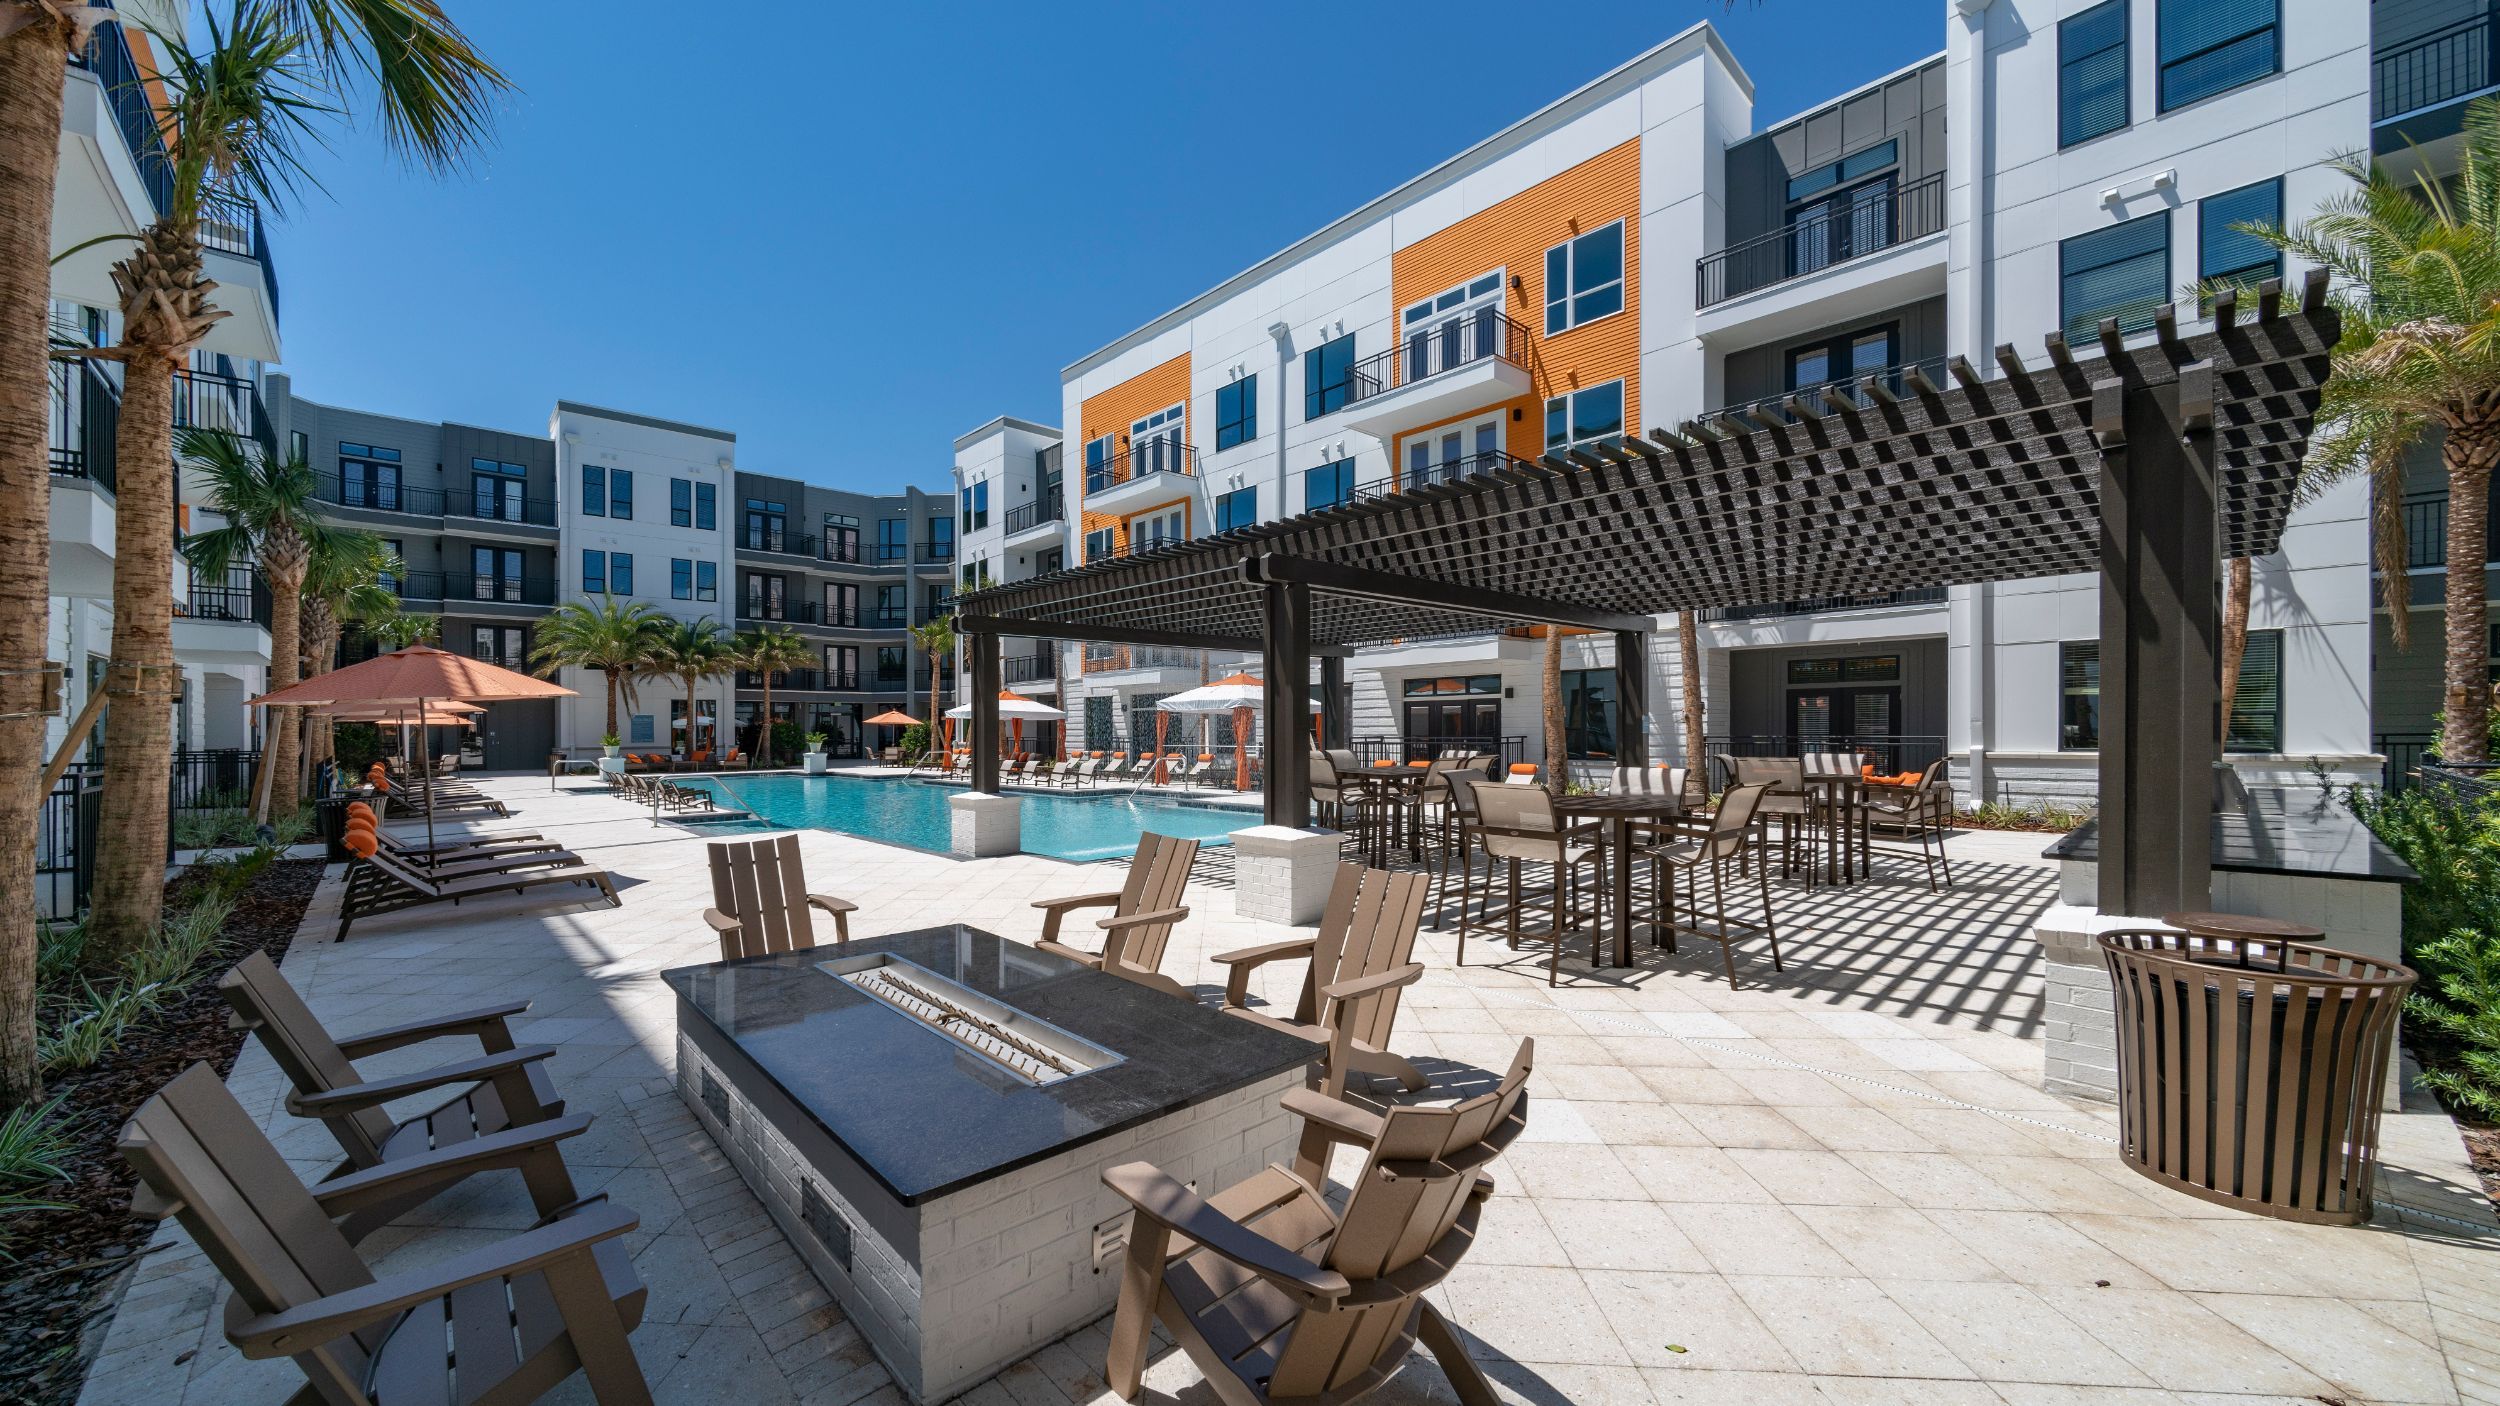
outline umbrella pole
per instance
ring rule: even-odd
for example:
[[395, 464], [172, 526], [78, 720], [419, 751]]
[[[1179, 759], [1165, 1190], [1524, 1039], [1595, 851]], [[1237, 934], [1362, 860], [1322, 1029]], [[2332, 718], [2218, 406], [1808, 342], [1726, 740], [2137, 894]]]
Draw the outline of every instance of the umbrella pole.
[[431, 762], [430, 733], [424, 726], [424, 720], [427, 715], [428, 701], [422, 697], [418, 699], [415, 727], [420, 737], [419, 747], [422, 769], [422, 781], [426, 803], [427, 848], [430, 855], [437, 849], [434, 821], [434, 798], [431, 784], [433, 769]]

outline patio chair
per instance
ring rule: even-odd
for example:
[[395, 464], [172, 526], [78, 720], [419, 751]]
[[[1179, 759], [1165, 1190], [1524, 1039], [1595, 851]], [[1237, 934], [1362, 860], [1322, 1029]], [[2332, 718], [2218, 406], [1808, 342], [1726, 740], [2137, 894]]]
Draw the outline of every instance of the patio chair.
[[[1761, 786], [1766, 788], [1755, 813], [1759, 821], [1777, 820], [1781, 827], [1782, 874], [1793, 873], [1802, 849], [1808, 885], [1814, 881], [1818, 806], [1806, 788], [1804, 762], [1797, 758], [1759, 757], [1732, 758], [1732, 787]], [[1768, 824], [1761, 825], [1761, 842], [1766, 854], [1769, 847]]]
[[[1548, 983], [1557, 986], [1562, 949], [1579, 931], [1579, 873], [1583, 865], [1593, 869], [1590, 896], [1591, 966], [1602, 963], [1606, 852], [1594, 826], [1569, 826], [1559, 820], [1550, 797], [1542, 788], [1508, 785], [1478, 787], [1474, 796], [1480, 813], [1474, 830], [1489, 860], [1508, 868], [1501, 932], [1515, 951], [1522, 940], [1550, 942]], [[1521, 885], [1523, 863], [1547, 866], [1545, 902], [1548, 925], [1544, 930], [1521, 929], [1519, 919], [1530, 905]], [[1455, 962], [1463, 966], [1465, 941], [1473, 928], [1490, 925], [1469, 920], [1464, 894]], [[1487, 907], [1494, 868], [1488, 867], [1487, 878]]]
[[[1395, 873], [1341, 862], [1316, 935], [1215, 955], [1212, 960], [1229, 969], [1224, 1008], [1228, 1013], [1326, 1046], [1319, 1088], [1331, 1098], [1342, 1096], [1350, 1072], [1393, 1078], [1408, 1092], [1422, 1091], [1429, 1083], [1415, 1065], [1387, 1050], [1403, 989], [1420, 978], [1424, 968], [1412, 959], [1430, 879], [1423, 873]], [[1307, 960], [1305, 979], [1291, 1016], [1275, 1015], [1249, 1006], [1248, 982], [1253, 972], [1271, 962], [1293, 959]]]
[[1192, 1359], [1224, 1406], [1351, 1402], [1389, 1383], [1419, 1343], [1436, 1358], [1462, 1406], [1496, 1406], [1498, 1398], [1454, 1330], [1423, 1295], [1441, 1286], [1477, 1238], [1481, 1210], [1495, 1188], [1485, 1168], [1525, 1131], [1534, 1042], [1524, 1039], [1510, 1069], [1493, 1090], [1448, 1107], [1395, 1107], [1380, 1115], [1304, 1090], [1286, 1094], [1283, 1106], [1305, 1120], [1305, 1146], [1347, 1142], [1368, 1153], [1340, 1213], [1329, 1201], [1326, 1182], [1302, 1168], [1273, 1167], [1204, 1197], [1147, 1162], [1127, 1163], [1104, 1172], [1103, 1182], [1134, 1207], [1106, 1367], [1107, 1384], [1124, 1401], [1138, 1397], [1157, 1319]]
[[[1197, 998], [1189, 989], [1159, 971], [1173, 927], [1191, 911], [1182, 901], [1201, 841], [1142, 832], [1122, 890], [1034, 901], [1033, 906], [1044, 911], [1042, 935], [1035, 945], [1039, 949], [1192, 1002]], [[1070, 911], [1093, 907], [1111, 907], [1112, 913], [1094, 923], [1105, 935], [1102, 953], [1091, 953], [1059, 941], [1060, 929]]]
[[[1942, 890], [1952, 887], [1949, 862], [1944, 843], [1954, 812], [1947, 760], [1940, 758], [1927, 766], [1913, 787], [1872, 786], [1865, 804], [1870, 820], [1894, 830], [1911, 832], [1919, 844], [1919, 853], [1932, 893], [1941, 891], [1937, 881], [1938, 866], [1942, 867]], [[1869, 840], [1869, 852], [1906, 853], [1888, 848], [1878, 850]]]
[[340, 1406], [426, 1401], [476, 1406], [517, 1406], [546, 1394], [580, 1370], [600, 1406], [648, 1406], [651, 1397], [628, 1335], [640, 1322], [646, 1296], [622, 1237], [638, 1228], [638, 1217], [598, 1196], [549, 1213], [531, 1228], [426, 1264], [377, 1277], [331, 1218], [487, 1170], [551, 1158], [562, 1123], [510, 1130], [306, 1188], [208, 1065], [196, 1063], [143, 1103], [124, 1126], [116, 1148], [139, 1175], [134, 1213], [178, 1220], [233, 1290], [222, 1319], [226, 1337], [248, 1360], [291, 1356], [309, 1380], [289, 1401]]
[[[218, 978], [216, 990], [231, 1008], [228, 1027], [252, 1033], [294, 1087], [285, 1102], [288, 1113], [325, 1123], [344, 1155], [330, 1179], [414, 1158], [472, 1139], [565, 1117], [565, 1104], [545, 1072], [555, 1047], [541, 1044], [516, 1049], [507, 1022], [531, 1008], [527, 999], [429, 1018], [348, 1037], [334, 1037], [265, 954], [255, 951]], [[353, 1060], [439, 1039], [474, 1038], [482, 1051], [475, 1057], [408, 1074], [369, 1079]], [[562, 1160], [552, 1154], [522, 1168], [529, 1191], [542, 1215], [572, 1202], [577, 1194]], [[359, 1240], [445, 1188], [440, 1184], [413, 1188], [404, 1196], [382, 1198], [347, 1219], [349, 1240]], [[383, 1105], [444, 1088], [452, 1091], [444, 1101], [404, 1119], [393, 1119]], [[587, 1128], [587, 1114], [568, 1121]]]
[[815, 947], [816, 942], [810, 909], [821, 909], [835, 920], [837, 949], [848, 946], [848, 916], [858, 908], [854, 901], [807, 891], [796, 835], [785, 835], [753, 841], [715, 841], [707, 844], [715, 902], [702, 916], [718, 937], [722, 961]]
[[367, 882], [351, 882], [342, 898], [341, 919], [334, 940], [343, 941], [356, 921], [389, 912], [505, 892], [517, 893], [562, 882], [595, 886], [613, 907], [622, 905], [609, 873], [566, 852], [526, 856], [527, 865], [480, 864], [431, 869], [407, 864], [376, 846], [357, 858], [369, 868]]
[[[1758, 924], [1732, 918], [1726, 904], [1727, 864], [1743, 859], [1759, 805], [1771, 794], [1767, 782], [1736, 785], [1723, 798], [1706, 831], [1696, 838], [1677, 840], [1645, 852], [1664, 879], [1653, 939], [1674, 952], [1678, 936], [1692, 936], [1719, 943], [1730, 988], [1737, 984], [1732, 948], [1745, 937], [1758, 934], [1767, 940], [1775, 972], [1784, 970], [1778, 947], [1767, 864], [1757, 866], [1756, 878], [1763, 917]], [[1713, 926], [1696, 926], [1679, 909], [1680, 880], [1687, 878], [1692, 883], [1692, 919], [1707, 919]], [[1706, 870], [1712, 886], [1709, 908], [1701, 908], [1700, 879]]]

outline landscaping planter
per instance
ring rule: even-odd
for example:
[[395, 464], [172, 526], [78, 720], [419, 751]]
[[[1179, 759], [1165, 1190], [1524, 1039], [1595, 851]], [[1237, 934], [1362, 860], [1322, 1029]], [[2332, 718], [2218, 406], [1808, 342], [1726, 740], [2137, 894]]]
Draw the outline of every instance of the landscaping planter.
[[2400, 1007], [2416, 976], [2405, 967], [2320, 946], [2283, 940], [2210, 938], [2156, 929], [2107, 932], [2097, 939], [2113, 983], [2123, 1159], [2143, 1175], [2189, 1195], [2280, 1219], [2355, 1225], [2370, 1216], [2381, 1100]]

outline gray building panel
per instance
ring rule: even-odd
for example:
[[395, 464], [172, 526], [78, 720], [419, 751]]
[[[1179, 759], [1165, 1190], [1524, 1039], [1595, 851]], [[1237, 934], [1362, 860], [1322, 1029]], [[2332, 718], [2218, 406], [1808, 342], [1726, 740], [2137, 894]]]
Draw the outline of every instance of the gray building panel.
[[1902, 142], [1895, 187], [1905, 186], [1943, 171], [1946, 165], [1944, 60], [1941, 55], [1926, 64], [1727, 148], [1724, 159], [1727, 191], [1726, 243], [1732, 245], [1785, 227], [1788, 208], [1787, 183], [1795, 175], [1814, 170], [1891, 138]]

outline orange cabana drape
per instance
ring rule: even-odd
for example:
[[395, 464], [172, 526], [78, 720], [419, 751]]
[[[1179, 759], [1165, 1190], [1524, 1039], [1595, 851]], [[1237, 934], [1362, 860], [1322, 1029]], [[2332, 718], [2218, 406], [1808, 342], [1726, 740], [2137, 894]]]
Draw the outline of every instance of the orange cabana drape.
[[1233, 722], [1236, 734], [1236, 749], [1235, 770], [1237, 791], [1246, 791], [1251, 788], [1247, 763], [1247, 741], [1252, 725], [1252, 709], [1247, 705], [1234, 709]]
[[1166, 784], [1168, 763], [1164, 750], [1170, 714], [1158, 710], [1156, 714], [1156, 759], [1153, 777], [1154, 785]]

